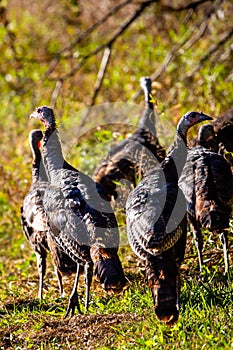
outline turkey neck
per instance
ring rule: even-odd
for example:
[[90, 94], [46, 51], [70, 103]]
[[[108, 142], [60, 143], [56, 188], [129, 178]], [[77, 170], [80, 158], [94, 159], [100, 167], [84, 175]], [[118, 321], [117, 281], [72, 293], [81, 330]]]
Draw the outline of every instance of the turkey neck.
[[188, 129], [182, 127], [182, 124], [178, 124], [176, 134], [176, 138], [171, 150], [167, 156], [164, 160], [161, 165], [164, 171], [166, 178], [167, 181], [172, 182], [178, 183], [179, 178], [181, 174], [186, 161], [187, 155], [187, 133]]
[[36, 143], [37, 142], [32, 142], [31, 147], [33, 157], [32, 166], [32, 183], [35, 183], [39, 181], [40, 179], [40, 170], [41, 158], [41, 153]]
[[154, 105], [151, 101], [150, 92], [152, 91], [149, 89], [144, 91], [145, 96], [146, 108], [142, 116], [139, 121], [138, 125], [138, 129], [139, 128], [143, 130], [149, 130], [150, 132], [151, 133], [156, 136], [155, 123]]
[[57, 172], [63, 168], [64, 159], [60, 142], [57, 129], [55, 123], [53, 124], [55, 125], [47, 127], [46, 132], [45, 130], [42, 149], [44, 163], [46, 171], [51, 183], [56, 182], [57, 178]]

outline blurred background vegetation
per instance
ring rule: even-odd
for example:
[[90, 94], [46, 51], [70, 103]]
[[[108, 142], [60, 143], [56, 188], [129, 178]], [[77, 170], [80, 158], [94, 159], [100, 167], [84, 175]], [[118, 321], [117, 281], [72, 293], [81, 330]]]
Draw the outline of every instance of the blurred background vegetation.
[[[22, 275], [25, 239], [22, 233], [19, 221], [19, 208], [23, 198], [30, 185], [31, 167], [31, 155], [28, 143], [28, 132], [37, 125], [27, 118], [36, 106], [47, 104], [53, 107], [60, 123], [75, 115], [83, 126], [91, 117], [95, 119], [92, 125], [97, 125], [105, 121], [102, 115], [77, 114], [91, 106], [106, 103], [124, 102], [143, 105], [143, 97], [139, 87], [139, 77], [146, 75], [151, 76], [154, 82], [153, 95], [157, 103], [159, 116], [164, 116], [174, 127], [180, 115], [189, 110], [201, 110], [216, 117], [233, 105], [233, 91], [232, 87], [233, 73], [233, 3], [229, 0], [152, 0], [148, 1], [138, 0], [88, 0], [0, 0], [0, 84], [1, 98], [0, 121], [0, 255], [0, 271], [3, 276], [7, 265], [16, 268], [19, 264]], [[91, 174], [101, 157], [98, 149], [94, 150], [96, 138], [101, 142], [114, 139], [113, 133], [102, 130], [98, 135], [88, 134], [79, 142], [80, 152], [71, 155], [79, 168]], [[120, 139], [124, 137], [123, 130], [115, 138]]]
[[[139, 80], [142, 75], [150, 75], [154, 81], [154, 96], [158, 105], [158, 111], [175, 125], [180, 115], [190, 109], [201, 109], [215, 117], [232, 106], [233, 98], [232, 82], [233, 78], [233, 28], [232, 24], [233, 6], [232, 1], [224, 0], [209, 1], [205, 0], [192, 1], [152, 0], [147, 1], [131, 0], [116, 1], [110, 0], [99, 0], [97, 5], [96, 0], [45, 0], [41, 2], [24, 0], [0, 0], [0, 7], [0, 74], [1, 108], [0, 112], [1, 166], [1, 202], [11, 198], [10, 206], [20, 199], [28, 184], [26, 180], [30, 177], [30, 152], [27, 139], [28, 133], [35, 125], [27, 117], [37, 105], [48, 104], [54, 107], [59, 123], [91, 105], [109, 102], [131, 102], [143, 105], [143, 99], [139, 89]], [[100, 121], [96, 114], [95, 119], [96, 126]], [[80, 118], [85, 125], [85, 117]], [[78, 164], [82, 168], [82, 160]]]

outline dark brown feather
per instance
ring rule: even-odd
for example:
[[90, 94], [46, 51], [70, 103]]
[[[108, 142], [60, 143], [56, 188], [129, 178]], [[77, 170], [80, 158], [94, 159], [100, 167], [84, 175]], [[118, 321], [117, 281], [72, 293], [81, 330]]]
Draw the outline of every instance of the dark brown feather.
[[151, 82], [150, 78], [146, 77], [141, 79], [141, 85], [144, 88], [146, 109], [141, 117], [137, 128], [133, 134], [110, 150], [109, 154], [107, 156], [96, 169], [93, 176], [94, 180], [102, 184], [110, 201], [112, 197], [117, 198], [117, 185], [122, 179], [126, 179], [135, 187], [138, 179], [140, 179], [151, 169], [165, 158], [165, 149], [160, 145], [156, 135], [155, 124], [155, 115], [153, 109], [153, 102], [151, 102]]
[[207, 229], [212, 232], [222, 233], [224, 230], [229, 228], [229, 222], [231, 214], [233, 201], [233, 178], [230, 166], [222, 156], [214, 152], [212, 152], [200, 146], [198, 146], [189, 150], [186, 163], [179, 183], [186, 197], [187, 205], [188, 218], [191, 224], [191, 227], [194, 233], [199, 256], [200, 270], [202, 263], [202, 245], [201, 228]]
[[168, 324], [172, 324], [177, 321], [179, 314], [178, 304], [180, 283], [179, 284], [180, 274], [179, 267], [184, 257], [187, 227], [186, 216], [186, 203], [184, 195], [178, 186], [178, 181], [186, 160], [187, 152], [186, 138], [188, 129], [192, 126], [203, 120], [208, 120], [212, 117], [196, 112], [190, 112], [183, 116], [178, 125], [176, 139], [171, 150], [162, 163], [158, 165], [142, 179], [138, 186], [131, 192], [127, 200], [126, 208], [127, 220], [127, 231], [129, 242], [134, 252], [145, 262], [148, 285], [151, 290], [155, 306], [155, 312], [159, 320]]
[[62, 273], [69, 274], [76, 272], [76, 264], [52, 241], [50, 228], [48, 224], [43, 202], [44, 194], [47, 189], [48, 185], [46, 174], [41, 159], [41, 154], [37, 143], [42, 139], [43, 135], [40, 130], [33, 130], [30, 134], [29, 138], [30, 146], [32, 150], [33, 157], [32, 166], [32, 184], [30, 189], [24, 199], [21, 209], [21, 223], [25, 236], [30, 243], [37, 256], [37, 262], [40, 279], [40, 285], [38, 294], [39, 298], [42, 298], [43, 279], [46, 271], [46, 263], [47, 251], [49, 251], [51, 255], [56, 271], [58, 278], [59, 286], [61, 294], [63, 293], [62, 279], [61, 275]]
[[[95, 182], [87, 175], [77, 170], [67, 163], [64, 159], [56, 125], [55, 117], [52, 109], [47, 106], [42, 106], [37, 108], [31, 116], [41, 120], [45, 125], [46, 129], [44, 134], [42, 151], [44, 164], [49, 180], [49, 184], [44, 195], [44, 207], [51, 231], [52, 237], [58, 246], [75, 261], [78, 267], [73, 289], [71, 293], [66, 315], [71, 311], [72, 316], [77, 305], [80, 312], [77, 289], [79, 274], [79, 264], [85, 266], [86, 300], [85, 306], [87, 311], [89, 302], [89, 293], [93, 272], [93, 262], [95, 269], [95, 273], [100, 282], [107, 291], [110, 288], [117, 291], [122, 290], [126, 283], [126, 281], [118, 255], [119, 237], [117, 222], [110, 204], [105, 197], [105, 193], [101, 185]], [[95, 260], [96, 251], [102, 259]], [[104, 254], [108, 255], [108, 259], [104, 259]]]

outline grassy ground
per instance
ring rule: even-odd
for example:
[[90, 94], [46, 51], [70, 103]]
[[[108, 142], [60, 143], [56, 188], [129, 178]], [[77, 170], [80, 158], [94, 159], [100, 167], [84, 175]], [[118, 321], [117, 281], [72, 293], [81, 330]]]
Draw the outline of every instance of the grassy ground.
[[[60, 298], [56, 279], [51, 261], [49, 259], [45, 283], [44, 300], [40, 301], [36, 298], [38, 289], [38, 278], [35, 255], [23, 235], [19, 219], [19, 207], [30, 183], [31, 153], [24, 139], [26, 153], [21, 154], [21, 149], [17, 149], [17, 154], [14, 158], [14, 162], [7, 163], [5, 158], [4, 167], [0, 167], [0, 212], [1, 216], [0, 223], [0, 349], [103, 349], [233, 349], [233, 285], [232, 281], [233, 265], [233, 238], [229, 236], [230, 268], [230, 275], [228, 279], [223, 275], [224, 266], [222, 250], [219, 238], [205, 233], [204, 257], [205, 267], [202, 275], [198, 271], [197, 257], [190, 234], [187, 243], [186, 255], [182, 269], [182, 285], [180, 301], [180, 317], [176, 325], [168, 327], [158, 322], [155, 317], [151, 294], [145, 284], [144, 270], [127, 244], [120, 246], [120, 255], [126, 275], [129, 281], [124, 293], [114, 296], [107, 296], [95, 281], [91, 289], [91, 300], [89, 313], [80, 315], [76, 313], [71, 319], [63, 319], [68, 301], [68, 296], [73, 284], [73, 276], [64, 279], [66, 298]], [[79, 146], [79, 162], [87, 172], [92, 172], [99, 156], [96, 152], [89, 163], [88, 157], [93, 147], [93, 138], [88, 133]], [[122, 242], [127, 243], [122, 211], [117, 211], [118, 220], [123, 224], [121, 228]], [[83, 307], [85, 295], [83, 279], [78, 288]], [[93, 137], [101, 137], [101, 133]]]
[[[58, 93], [55, 79], [68, 73], [85, 56], [105, 42], [134, 12], [138, 6], [138, 0], [120, 11], [65, 55], [48, 77], [46, 73], [54, 57], [90, 27], [116, 4], [114, 0], [99, 0], [96, 12], [96, 0], [84, 1], [45, 0], [41, 2], [25, 0], [1, 1], [0, 49], [0, 86], [1, 90], [0, 129], [0, 312], [0, 349], [144, 349], [233, 349], [233, 293], [232, 278], [226, 279], [223, 275], [223, 256], [219, 239], [205, 234], [205, 270], [199, 275], [196, 252], [189, 236], [185, 261], [182, 267], [183, 282], [181, 292], [179, 322], [172, 328], [160, 324], [155, 318], [150, 292], [145, 285], [144, 271], [127, 245], [120, 247], [120, 255], [129, 282], [125, 292], [116, 296], [107, 296], [94, 282], [91, 291], [91, 303], [89, 312], [69, 319], [63, 319], [67, 304], [67, 298], [60, 299], [51, 261], [49, 261], [45, 284], [44, 300], [40, 302], [36, 299], [38, 288], [38, 278], [35, 256], [22, 233], [19, 218], [19, 208], [30, 185], [31, 153], [28, 144], [28, 134], [31, 129], [42, 126], [27, 118], [37, 105], [52, 104], [55, 108], [59, 126], [67, 120], [67, 129], [70, 142], [70, 130], [74, 131], [74, 116], [77, 116], [78, 126], [83, 114], [77, 115], [90, 104], [102, 57], [102, 52], [86, 62], [82, 69], [69, 78], [65, 79]], [[142, 95], [132, 99], [139, 88], [140, 76], [151, 75], [160, 69], [171, 53], [176, 53], [156, 78], [153, 94], [158, 105], [159, 119], [163, 116], [169, 123], [165, 125], [164, 136], [159, 140], [171, 142], [170, 134], [171, 124], [174, 129], [180, 116], [189, 110], [201, 110], [215, 117], [230, 108], [233, 102], [232, 77], [232, 35], [225, 41], [219, 42], [232, 29], [233, 1], [205, 1], [199, 9], [175, 12], [163, 8], [163, 4], [178, 5], [173, 1], [157, 1], [113, 44], [111, 57], [102, 86], [96, 101], [97, 106], [85, 121], [84, 125], [89, 131], [79, 140], [78, 149], [70, 147], [66, 152], [72, 157], [68, 161], [90, 175], [107, 150], [109, 141], [122, 139], [125, 135], [118, 125], [114, 138], [108, 125], [106, 130], [92, 130], [105, 122], [131, 123], [132, 119], [137, 123], [139, 114], [129, 107], [121, 109], [126, 113], [113, 113], [110, 105], [108, 112], [109, 120], [104, 119], [106, 110], [102, 113], [101, 104], [131, 101], [143, 105]], [[192, 31], [195, 36], [207, 21], [209, 26], [197, 42], [186, 41], [179, 51], [174, 50]], [[230, 275], [233, 275], [233, 238], [230, 236]], [[73, 284], [73, 277], [64, 279], [65, 289], [68, 296]], [[216, 3], [216, 9], [210, 17], [206, 18], [207, 10]], [[84, 297], [84, 285], [80, 283], [79, 292], [82, 301]]]
[[[45, 286], [44, 300], [40, 301], [36, 298], [38, 285], [35, 257], [20, 231], [18, 237], [12, 238], [11, 247], [7, 241], [3, 242], [0, 261], [0, 291], [1, 295], [0, 314], [0, 349], [151, 349], [231, 349], [233, 345], [233, 326], [232, 322], [233, 308], [232, 279], [223, 276], [223, 262], [221, 248], [218, 243], [218, 237], [209, 238], [206, 233], [205, 259], [206, 263], [203, 273], [199, 275], [196, 256], [190, 236], [188, 240], [186, 256], [182, 269], [182, 286], [180, 302], [180, 318], [176, 325], [168, 327], [158, 322], [155, 317], [151, 295], [145, 284], [144, 270], [133, 254], [128, 246], [121, 246], [120, 255], [129, 281], [126, 290], [121, 294], [114, 296], [107, 296], [95, 281], [92, 286], [90, 308], [87, 314], [75, 314], [71, 319], [63, 319], [67, 304], [67, 297], [60, 299], [52, 264], [49, 258]], [[64, 279], [66, 295], [69, 295], [73, 281], [73, 276]], [[78, 290], [83, 306], [84, 292], [84, 284], [82, 279]], [[233, 254], [233, 240], [230, 239], [231, 267]]]

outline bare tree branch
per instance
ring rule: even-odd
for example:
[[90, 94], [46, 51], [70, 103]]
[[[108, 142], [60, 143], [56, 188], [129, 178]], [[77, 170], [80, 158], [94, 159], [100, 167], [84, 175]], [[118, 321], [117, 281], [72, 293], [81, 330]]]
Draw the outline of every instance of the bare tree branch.
[[55, 107], [57, 98], [59, 94], [62, 87], [63, 82], [60, 80], [58, 80], [55, 85], [55, 87], [52, 94], [50, 102], [50, 106], [53, 108]]
[[[169, 63], [173, 61], [178, 57], [183, 54], [185, 50], [187, 50], [193, 46], [205, 33], [208, 27], [211, 16], [216, 10], [220, 4], [222, 0], [217, 0], [215, 5], [211, 7], [207, 13], [205, 13], [204, 18], [195, 25], [188, 33], [182, 42], [174, 45], [171, 50], [167, 54], [165, 57], [163, 62], [158, 68], [151, 76], [151, 81], [158, 79], [161, 75], [166, 69]], [[137, 99], [141, 92], [140, 88], [134, 95], [131, 99], [132, 103], [133, 102]], [[198, 31], [195, 35], [194, 33], [198, 27], [199, 29]]]
[[202, 64], [207, 60], [208, 60], [213, 53], [214, 53], [230, 39], [233, 35], [233, 26], [230, 31], [229, 29], [229, 32], [225, 33], [221, 36], [219, 41], [211, 47], [209, 51], [201, 58], [200, 63], [201, 64]]
[[178, 7], [174, 7], [167, 5], [163, 6], [163, 9], [168, 11], [175, 12], [180, 12], [185, 10], [194, 9], [195, 9], [204, 3], [209, 2], [214, 2], [211, 0], [197, 0], [199, 1], [195, 1], [188, 4], [182, 5]]
[[226, 78], [226, 81], [233, 81], [233, 68]]
[[112, 16], [114, 15], [120, 10], [127, 5], [133, 2], [131, 1], [133, 0], [124, 0], [124, 1], [116, 6], [112, 9], [104, 16], [97, 21], [93, 26], [89, 27], [86, 31], [82, 33], [68, 46], [62, 50], [57, 54], [61, 54], [72, 49], [74, 47], [84, 39], [107, 20]]
[[[79, 63], [76, 65], [74, 67], [70, 72], [60, 77], [59, 76], [59, 81], [60, 80], [65, 80], [73, 76], [84, 64], [88, 59], [96, 55], [107, 47], [109, 47], [113, 45], [113, 44], [124, 32], [141, 14], [147, 7], [158, 0], [149, 0], [147, 1], [142, 3], [139, 7], [134, 13], [117, 31], [109, 40], [92, 51], [82, 57]], [[45, 77], [46, 77], [51, 73], [51, 69], [50, 69], [45, 73]], [[56, 78], [51, 78], [51, 80], [58, 80], [58, 79]]]
[[109, 11], [106, 15], [101, 18], [90, 27], [84, 32], [83, 32], [68, 46], [59, 51], [56, 56], [51, 63], [46, 73], [46, 76], [50, 75], [53, 71], [59, 61], [61, 57], [65, 52], [69, 51], [73, 48], [79, 43], [83, 40], [101, 25], [105, 22], [112, 16], [114, 15], [120, 10], [124, 7], [132, 2], [132, 0], [124, 0], [123, 2], [119, 4]]
[[99, 71], [98, 73], [96, 82], [94, 87], [94, 91], [91, 102], [90, 106], [93, 106], [95, 103], [98, 93], [101, 88], [106, 70], [110, 59], [111, 51], [111, 47], [106, 47], [105, 51], [104, 52], [102, 60]]
[[[119, 4], [117, 5], [84, 32], [79, 35], [72, 43], [64, 48], [56, 54], [44, 76], [44, 79], [48, 78], [53, 81], [57, 82], [56, 86], [51, 97], [51, 104], [55, 103], [59, 92], [62, 86], [63, 82], [73, 76], [83, 67], [87, 60], [103, 51], [104, 51], [100, 67], [89, 107], [91, 107], [95, 102], [102, 85], [104, 77], [109, 61], [111, 52], [111, 48], [115, 42], [126, 30], [143, 12], [143, 11], [153, 3], [159, 3], [161, 0], [147, 0], [138, 4], [138, 6], [132, 16], [125, 21], [108, 40], [96, 47], [95, 49], [80, 57], [77, 63], [69, 72], [57, 77], [49, 77], [54, 71], [56, 66], [61, 59], [68, 59], [71, 57], [64, 54], [74, 48], [79, 43], [87, 37], [110, 17], [117, 13], [121, 9], [128, 5], [133, 3], [132, 0], [124, 0]], [[204, 17], [195, 24], [186, 34], [182, 42], [174, 45], [165, 57], [163, 62], [151, 76], [152, 80], [158, 79], [165, 70], [169, 64], [191, 47], [204, 35], [208, 26], [209, 19], [211, 15], [222, 2], [222, 0], [197, 0], [178, 7], [173, 7], [161, 4], [162, 11], [173, 11], [173, 12], [189, 10], [194, 10], [204, 3], [211, 3]], [[131, 100], [134, 101], [139, 95], [141, 91], [139, 89]], [[209, 58], [204, 55], [200, 63], [201, 65], [202, 61]], [[191, 15], [192, 11], [186, 12]], [[217, 47], [212, 50], [217, 50], [219, 46]], [[211, 55], [211, 51], [210, 49], [209, 55]], [[136, 7], [136, 2], [134, 4]]]
[[79, 130], [81, 130], [81, 129], [85, 123], [90, 111], [90, 108], [94, 105], [99, 91], [100, 91], [103, 81], [106, 70], [110, 59], [111, 51], [111, 47], [106, 47], [105, 51], [104, 52], [100, 67], [97, 77], [96, 83], [95, 83], [93, 95], [91, 101], [91, 102], [84, 115], [81, 121], [79, 126]]
[[233, 28], [231, 28], [229, 32], [225, 33], [225, 31], [219, 40], [218, 42], [211, 46], [209, 50], [201, 59], [199, 65], [195, 66], [194, 70], [191, 72], [190, 76], [194, 75], [200, 68], [203, 63], [211, 58], [211, 57], [215, 52], [219, 50], [219, 48], [225, 44], [233, 35]]
[[[16, 46], [16, 38], [17, 40], [15, 33], [10, 27], [10, 22], [8, 18], [7, 8], [6, 3], [1, 3], [1, 0], [0, 3], [0, 24], [5, 28], [8, 40], [9, 46], [10, 50], [11, 48], [13, 59], [13, 64], [16, 72], [16, 74], [19, 68], [20, 68], [21, 64], [20, 60], [18, 60]], [[17, 77], [18, 80], [18, 75], [16, 75]]]

